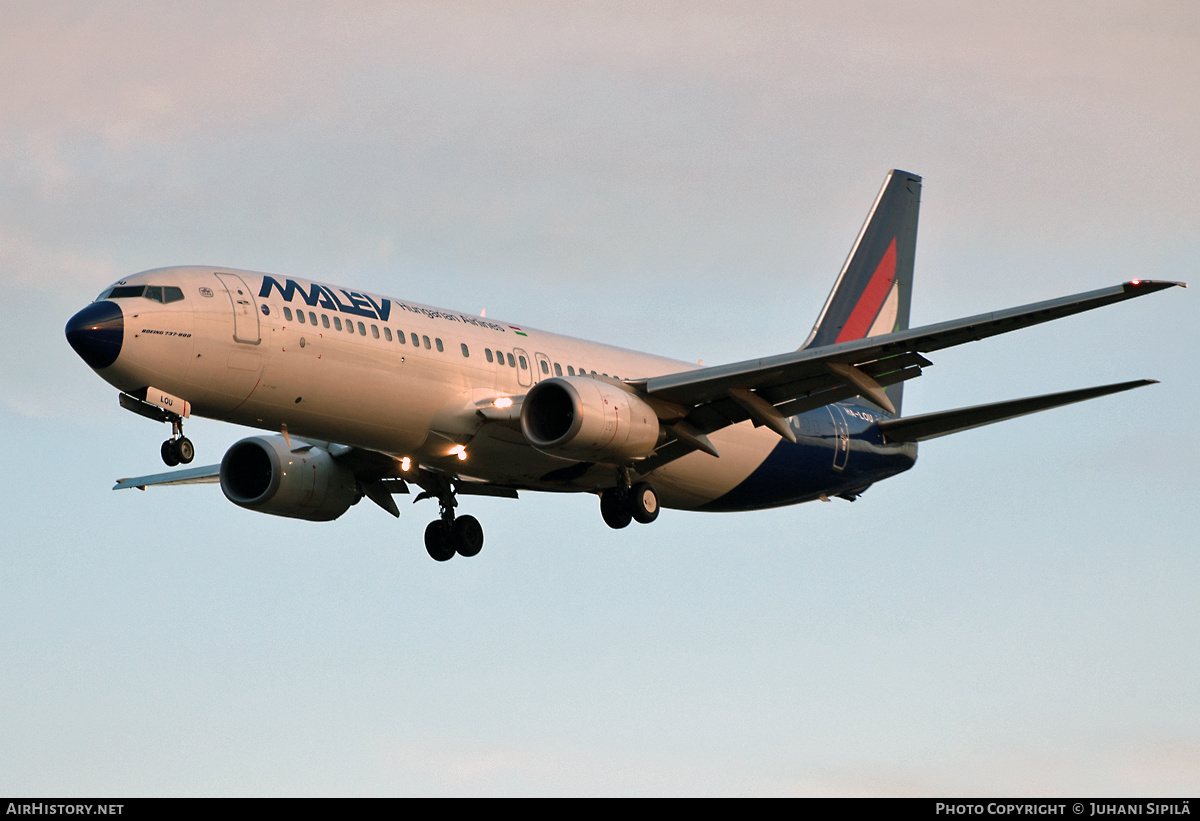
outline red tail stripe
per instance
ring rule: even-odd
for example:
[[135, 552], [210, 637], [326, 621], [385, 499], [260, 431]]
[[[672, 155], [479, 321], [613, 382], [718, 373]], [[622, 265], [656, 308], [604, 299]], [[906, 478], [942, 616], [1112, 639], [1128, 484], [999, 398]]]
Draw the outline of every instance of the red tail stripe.
[[893, 238], [870, 280], [864, 289], [855, 307], [836, 339], [837, 343], [860, 339], [866, 335], [879, 312], [895, 280], [896, 262], [896, 239]]

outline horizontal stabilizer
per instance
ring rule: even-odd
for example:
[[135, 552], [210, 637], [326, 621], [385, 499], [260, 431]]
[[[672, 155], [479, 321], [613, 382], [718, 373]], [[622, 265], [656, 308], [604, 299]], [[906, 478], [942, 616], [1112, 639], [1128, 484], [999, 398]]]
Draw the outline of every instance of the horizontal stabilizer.
[[878, 426], [888, 440], [900, 442], [919, 442], [1053, 408], [1157, 383], [1157, 379], [1133, 381], [951, 410], [897, 419], [881, 421]]

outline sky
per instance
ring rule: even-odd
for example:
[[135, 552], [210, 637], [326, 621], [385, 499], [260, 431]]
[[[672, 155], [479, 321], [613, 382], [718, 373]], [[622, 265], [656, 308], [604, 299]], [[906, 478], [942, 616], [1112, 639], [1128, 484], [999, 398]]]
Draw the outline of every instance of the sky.
[[[139, 270], [194, 262], [303, 276], [712, 365], [792, 350], [803, 341], [889, 168], [924, 176], [911, 323], [926, 324], [1145, 278], [1193, 282], [1200, 249], [1200, 6], [1191, 2], [936, 2], [93, 3], [0, 1], [0, 416], [5, 534], [0, 558], [0, 795], [1195, 795], [1200, 788], [1200, 576], [1195, 291], [1177, 289], [930, 356], [935, 365], [906, 387], [904, 412], [913, 414], [1142, 377], [1162, 384], [925, 443], [914, 470], [873, 487], [860, 499], [733, 515], [665, 511], [653, 525], [608, 530], [591, 495], [469, 500], [488, 537], [480, 557], [435, 564], [420, 542], [434, 504], [405, 505], [398, 522], [367, 502], [322, 525], [256, 514], [230, 505], [215, 486], [111, 492], [115, 477], [157, 472], [165, 427], [119, 409], [116, 394], [66, 346], [63, 324], [112, 281]], [[197, 418], [186, 426], [201, 465], [213, 463], [248, 430]]]

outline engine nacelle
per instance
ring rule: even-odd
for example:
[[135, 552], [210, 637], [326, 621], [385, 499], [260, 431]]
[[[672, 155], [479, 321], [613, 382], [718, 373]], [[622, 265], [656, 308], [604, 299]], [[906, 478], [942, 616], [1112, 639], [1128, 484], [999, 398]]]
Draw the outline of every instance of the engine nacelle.
[[282, 436], [253, 436], [232, 445], [221, 460], [220, 485], [226, 497], [236, 505], [259, 512], [314, 521], [331, 521], [342, 515], [360, 497], [353, 471], [341, 465], [325, 450], [305, 444], [293, 449]]
[[534, 447], [549, 454], [584, 461], [621, 461], [649, 456], [658, 444], [660, 433], [659, 419], [651, 406], [635, 395], [604, 381], [583, 377], [555, 377], [540, 382], [526, 394], [521, 409], [521, 427], [526, 438]]

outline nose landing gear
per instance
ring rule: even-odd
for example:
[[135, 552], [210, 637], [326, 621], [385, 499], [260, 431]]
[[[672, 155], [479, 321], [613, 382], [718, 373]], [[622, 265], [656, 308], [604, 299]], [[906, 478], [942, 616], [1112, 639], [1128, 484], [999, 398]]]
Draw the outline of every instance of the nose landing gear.
[[[191, 463], [196, 455], [193, 443], [183, 435], [183, 415], [145, 401], [137, 396], [121, 392], [118, 399], [121, 407], [145, 417], [161, 422], [170, 422], [172, 427], [172, 437], [161, 444], [160, 453], [163, 462], [170, 467]], [[183, 407], [185, 415], [189, 406], [187, 402], [156, 391], [157, 395], [170, 398], [174, 402], [176, 407]]]
[[193, 443], [183, 435], [182, 418], [175, 414], [169, 414], [168, 418], [172, 425], [172, 437], [161, 444], [160, 454], [163, 461], [167, 466], [172, 467], [181, 464], [189, 464], [194, 460], [195, 451]]

